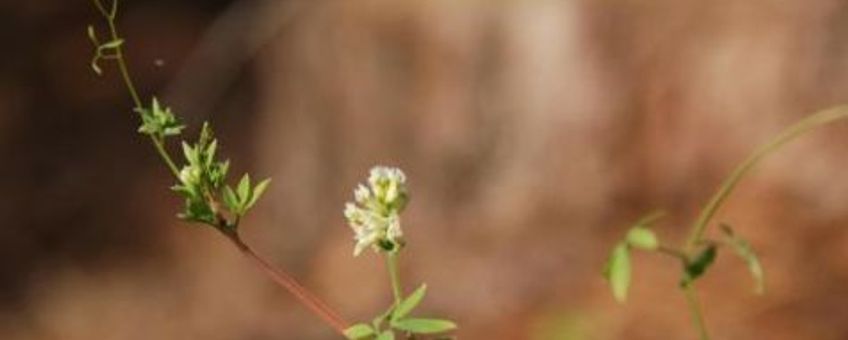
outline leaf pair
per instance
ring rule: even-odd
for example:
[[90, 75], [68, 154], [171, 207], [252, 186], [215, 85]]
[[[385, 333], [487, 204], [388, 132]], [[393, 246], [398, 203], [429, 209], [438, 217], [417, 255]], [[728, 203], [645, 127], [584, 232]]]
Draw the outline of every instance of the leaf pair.
[[[350, 339], [374, 339], [379, 340], [394, 339], [394, 330], [415, 334], [434, 334], [446, 332], [454, 329], [457, 327], [454, 322], [446, 320], [418, 318], [407, 318], [408, 315], [418, 306], [425, 295], [427, 286], [423, 284], [406, 298], [401, 301], [397, 306], [391, 308], [384, 314], [375, 318], [371, 325], [360, 323], [352, 326], [345, 331], [345, 335]], [[382, 330], [382, 323], [388, 319], [389, 329]]]
[[[631, 281], [632, 271], [630, 253], [632, 248], [651, 251], [660, 250], [660, 243], [656, 234], [649, 228], [662, 214], [652, 214], [640, 220], [628, 231], [625, 238], [614, 247], [604, 270], [604, 276], [609, 283], [614, 297], [619, 302], [626, 302]], [[683, 263], [683, 277], [680, 282], [681, 286], [688, 286], [702, 276], [714, 262], [718, 252], [718, 244], [714, 242], [707, 242], [705, 247], [693, 256], [666, 249], [661, 249], [680, 258]], [[735, 235], [730, 227], [726, 225], [720, 225], [725, 235], [724, 243], [732, 248], [747, 264], [755, 283], [754, 291], [758, 294], [764, 293], [764, 276], [762, 267], [755, 252], [747, 241]]]
[[657, 212], [646, 216], [635, 223], [627, 233], [624, 240], [620, 241], [613, 249], [604, 271], [604, 276], [609, 283], [614, 297], [617, 301], [622, 303], [626, 301], [631, 281], [632, 267], [631, 269], [630, 249], [635, 248], [645, 250], [654, 250], [658, 249], [660, 244], [658, 238], [649, 227], [665, 214], [661, 212]]
[[747, 241], [741, 238], [735, 234], [730, 226], [722, 223], [720, 226], [725, 236], [725, 243], [734, 249], [735, 253], [745, 261], [754, 281], [754, 292], [757, 294], [763, 294], [765, 291], [765, 281], [763, 269], [756, 253]]
[[[628, 296], [632, 273], [630, 254], [630, 248], [637, 248], [647, 250], [656, 250], [660, 246], [653, 232], [649, 229], [637, 226], [631, 229], [624, 240], [619, 242], [613, 250], [604, 272], [605, 277], [609, 283], [614, 297], [620, 303], [625, 302]], [[681, 286], [687, 286], [702, 276], [713, 263], [717, 253], [717, 246], [710, 245], [695, 257], [683, 261], [684, 269], [683, 279], [681, 281]]]
[[257, 201], [265, 191], [270, 183], [270, 179], [266, 179], [260, 182], [255, 186], [251, 186], [251, 182], [249, 174], [245, 174], [240, 181], [235, 191], [229, 185], [225, 186], [222, 192], [223, 201], [228, 210], [239, 217], [243, 216]]
[[426, 293], [427, 285], [423, 284], [405, 299], [391, 312], [390, 323], [393, 328], [415, 334], [431, 334], [440, 333], [452, 330], [456, 328], [456, 324], [448, 320], [413, 318], [406, 318], [420, 303]]

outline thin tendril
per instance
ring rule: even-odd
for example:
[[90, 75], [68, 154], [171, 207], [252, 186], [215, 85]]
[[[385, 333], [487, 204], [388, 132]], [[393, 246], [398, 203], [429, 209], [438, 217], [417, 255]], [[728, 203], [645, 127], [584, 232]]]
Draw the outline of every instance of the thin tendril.
[[696, 290], [694, 288], [693, 284], [691, 283], [684, 285], [683, 289], [691, 313], [693, 324], [698, 332], [700, 340], [708, 340], [710, 339], [698, 299]]
[[694, 225], [686, 243], [686, 252], [691, 253], [703, 237], [707, 226], [722, 204], [731, 193], [738, 183], [759, 161], [785, 144], [813, 129], [827, 124], [837, 120], [848, 118], [848, 105], [843, 105], [820, 111], [802, 120], [786, 129], [775, 138], [757, 149], [735, 169], [723, 183], [718, 190], [703, 209], [698, 219]]

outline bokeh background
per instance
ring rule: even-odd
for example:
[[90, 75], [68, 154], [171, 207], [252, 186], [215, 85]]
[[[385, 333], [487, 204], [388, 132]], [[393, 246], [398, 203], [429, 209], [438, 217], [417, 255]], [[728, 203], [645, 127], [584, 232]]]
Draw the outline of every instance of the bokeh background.
[[[398, 165], [408, 172], [413, 200], [403, 218], [409, 245], [401, 262], [408, 287], [426, 281], [431, 288], [420, 313], [449, 316], [460, 322], [459, 339], [694, 339], [684, 300], [677, 290], [679, 267], [674, 261], [651, 254], [636, 255], [631, 301], [616, 305], [600, 275], [608, 251], [632, 221], [657, 208], [671, 212], [657, 229], [664, 241], [680, 242], [697, 211], [736, 162], [783, 127], [817, 109], [848, 101], [848, 2], [833, 0], [753, 1], [511, 0], [237, 0], [122, 0], [120, 19], [132, 70], [145, 96], [159, 95], [195, 128], [204, 120], [212, 121], [235, 171], [275, 178], [270, 190], [243, 225], [246, 240], [353, 320], [369, 319], [390, 303], [389, 285], [380, 259], [372, 254], [353, 259], [351, 235], [340, 211], [372, 164]], [[0, 160], [0, 339], [23, 339], [336, 339], [331, 332], [210, 229], [181, 223], [174, 216], [182, 202], [167, 189], [173, 182], [146, 139], [136, 133], [137, 119], [113, 69], [98, 78], [87, 68], [93, 50], [84, 33], [87, 23], [101, 22], [88, 1], [4, 0], [0, 2]], [[710, 274], [699, 283], [708, 324], [716, 339], [848, 339], [848, 181], [845, 177], [848, 124], [841, 123], [801, 139], [764, 162], [741, 186], [717, 219], [732, 224], [760, 251], [767, 275], [767, 295], [755, 297], [744, 264], [728, 252], [720, 255]]]

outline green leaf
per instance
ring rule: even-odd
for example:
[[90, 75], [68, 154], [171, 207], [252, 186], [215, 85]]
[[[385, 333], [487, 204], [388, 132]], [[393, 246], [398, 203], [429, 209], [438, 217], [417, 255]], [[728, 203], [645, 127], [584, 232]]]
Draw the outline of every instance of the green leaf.
[[394, 334], [391, 330], [387, 330], [383, 332], [375, 339], [378, 340], [393, 340], [395, 339]]
[[205, 152], [205, 158], [206, 164], [205, 164], [208, 168], [213, 163], [218, 144], [217, 140], [213, 139], [210, 144], [206, 147]]
[[149, 135], [155, 133], [155, 130], [153, 126], [146, 122], [145, 122], [139, 127], [138, 132], [143, 134], [147, 134]]
[[181, 125], [177, 124], [179, 125], [175, 125], [167, 127], [163, 129], [162, 134], [164, 136], [175, 136], [181, 134], [182, 130], [186, 127], [185, 125]]
[[252, 208], [253, 206], [258, 200], [266, 190], [270, 183], [271, 179], [265, 179], [255, 186], [252, 192], [249, 200], [245, 206], [245, 210]]
[[162, 111], [161, 106], [156, 96], [155, 98], [155, 95], [152, 99], [151, 108], [150, 112], [151, 111], [154, 116], [161, 116]]
[[415, 291], [402, 301], [392, 313], [391, 318], [392, 321], [400, 320], [409, 314], [421, 301], [425, 295], [427, 288], [426, 284], [422, 284]]
[[631, 269], [629, 249], [626, 242], [620, 242], [613, 250], [605, 270], [604, 274], [611, 287], [613, 295], [618, 302], [622, 303], [626, 301], [631, 280]]
[[188, 144], [187, 142], [183, 141], [182, 146], [185, 158], [188, 160], [189, 164], [194, 164], [198, 163], [197, 160], [197, 156], [193, 147]]
[[183, 185], [175, 185], [171, 187], [171, 190], [185, 197], [186, 198], [190, 198], [194, 196], [194, 193], [187, 187]]
[[654, 232], [646, 227], [637, 226], [630, 229], [626, 237], [627, 242], [632, 246], [636, 248], [647, 250], [656, 250], [659, 246], [659, 242]]
[[222, 192], [222, 196], [224, 204], [226, 205], [227, 209], [237, 215], [242, 215], [242, 210], [240, 204], [236, 195], [232, 188], [228, 185], [223, 188]]
[[411, 318], [409, 319], [398, 320], [392, 323], [392, 326], [397, 329], [418, 334], [430, 334], [441, 333], [456, 329], [457, 325], [453, 321], [434, 319], [423, 319]]
[[348, 328], [344, 331], [344, 335], [349, 339], [354, 340], [363, 339], [375, 335], [374, 329], [370, 326], [366, 324], [359, 323], [352, 326]]
[[204, 122], [201, 129], [200, 135], [198, 141], [198, 145], [207, 145], [211, 142], [214, 137], [214, 133], [211, 127], [208, 122]]
[[103, 44], [98, 48], [102, 49], [114, 49], [119, 47], [123, 45], [124, 41], [123, 39], [117, 39], [110, 41]]
[[240, 201], [243, 205], [249, 201], [250, 192], [251, 188], [249, 174], [245, 173], [241, 179], [237, 187], [237, 193]]
[[99, 40], [96, 35], [96, 31], [92, 25], [88, 25], [87, 28], [87, 34], [92, 43], [96, 46], [99, 46], [100, 44]]
[[756, 253], [747, 241], [735, 235], [730, 225], [722, 224], [721, 228], [727, 238], [727, 243], [734, 249], [735, 253], [743, 259], [747, 264], [750, 273], [754, 281], [754, 292], [757, 294], [763, 294], [765, 291], [765, 282], [763, 269]]
[[221, 162], [219, 164], [219, 170], [220, 174], [222, 177], [222, 179], [226, 178], [227, 175], [229, 170], [230, 164], [230, 160], [225, 160], [227, 161]]
[[99, 67], [98, 62], [100, 58], [100, 56], [99, 55], [95, 55], [91, 62], [90, 66], [93, 71], [98, 75], [102, 75], [102, 69]]
[[713, 263], [717, 254], [717, 247], [714, 245], [710, 245], [706, 248], [693, 259], [685, 264], [685, 273], [682, 285], [687, 285], [693, 282], [703, 275], [706, 271]]

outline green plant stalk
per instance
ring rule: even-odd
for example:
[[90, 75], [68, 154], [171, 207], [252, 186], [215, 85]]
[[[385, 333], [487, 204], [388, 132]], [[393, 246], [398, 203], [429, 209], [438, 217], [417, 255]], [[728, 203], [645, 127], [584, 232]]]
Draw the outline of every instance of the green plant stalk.
[[788, 142], [802, 135], [811, 130], [835, 121], [848, 118], [848, 105], [841, 105], [812, 114], [786, 129], [774, 139], [758, 148], [746, 159], [727, 177], [718, 190], [703, 209], [692, 228], [685, 246], [685, 252], [691, 254], [702, 240], [708, 224], [739, 182], [760, 160]]
[[[256, 263], [258, 267], [276, 283], [293, 295], [304, 305], [342, 336], [346, 337], [344, 332], [349, 324], [324, 302], [311, 293], [296, 281], [292, 276], [281, 270], [277, 269], [251, 249], [248, 245], [243, 242], [235, 230], [237, 226], [216, 226], [216, 229], [233, 242], [236, 247], [247, 257]], [[139, 112], [144, 107], [127, 66], [122, 47], [118, 46], [114, 50], [114, 57], [123, 81], [132, 99], [134, 106]], [[106, 9], [99, 0], [92, 0], [95, 6], [106, 19], [112, 41], [120, 39], [115, 21], [117, 6], [117, 1], [113, 3], [115, 7], [110, 10]], [[163, 139], [151, 135], [151, 139], [158, 153], [174, 176], [179, 180], [179, 171], [175, 163], [165, 148]], [[226, 219], [219, 219], [220, 223]]]
[[[134, 108], [140, 112], [143, 108], [143, 104], [130, 74], [123, 52], [123, 47], [119, 46], [114, 49], [114, 60], [116, 61], [122, 80], [134, 103]], [[157, 152], [166, 164], [173, 175], [179, 179], [179, 171], [175, 163], [170, 155], [164, 147], [164, 141], [152, 135], [151, 134], [150, 138]], [[115, 18], [115, 13], [116, 7], [108, 12], [99, 0], [93, 0], [95, 6], [106, 19], [112, 41], [120, 39], [116, 25]], [[117, 6], [117, 2], [115, 2], [113, 6]]]
[[[816, 112], [782, 131], [777, 137], [753, 151], [742, 163], [738, 165], [724, 181], [702, 210], [697, 220], [693, 225], [683, 251], [681, 258], [685, 259], [695, 252], [697, 246], [703, 242], [703, 238], [708, 226], [712, 219], [743, 177], [748, 173], [765, 157], [787, 143], [814, 129], [838, 120], [848, 118], [848, 105], [842, 105]], [[709, 338], [695, 288], [693, 283], [688, 283], [683, 288], [692, 316], [693, 323], [699, 334], [700, 340], [709, 340]]]
[[686, 285], [682, 288], [688, 304], [692, 318], [693, 324], [698, 332], [700, 340], [708, 340], [710, 339], [698, 299], [696, 291], [692, 283]]
[[682, 261], [685, 263], [688, 259], [688, 255], [679, 250], [662, 244], [658, 246], [657, 250], [661, 253]]
[[387, 267], [389, 274], [390, 279], [394, 298], [394, 307], [397, 308], [403, 300], [402, 291], [398, 268], [398, 253], [395, 251], [391, 251], [386, 253], [386, 261]]

